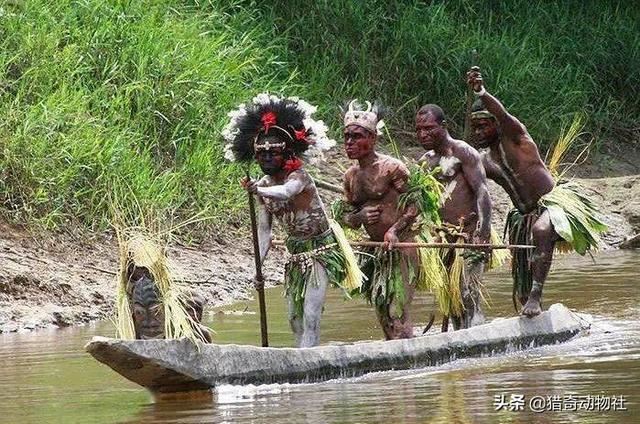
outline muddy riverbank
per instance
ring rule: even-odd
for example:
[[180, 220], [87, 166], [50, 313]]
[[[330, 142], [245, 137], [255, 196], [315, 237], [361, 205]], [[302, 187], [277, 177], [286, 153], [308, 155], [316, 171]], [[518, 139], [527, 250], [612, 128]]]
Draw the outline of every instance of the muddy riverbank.
[[[112, 317], [115, 301], [116, 273], [118, 269], [117, 243], [108, 234], [98, 237], [92, 241], [75, 241], [67, 237], [48, 238], [46, 243], [19, 229], [0, 222], [0, 318], [0, 332], [28, 331], [40, 328], [69, 326]], [[247, 240], [240, 242], [217, 242], [205, 243], [197, 248], [189, 247], [171, 246], [169, 253], [178, 277], [186, 280], [209, 301], [207, 306], [216, 306], [252, 296], [251, 278], [254, 273], [251, 244]], [[270, 254], [271, 260], [264, 266], [268, 285], [273, 285], [282, 279], [281, 263], [285, 252], [276, 249]]]
[[[0, 223], [0, 332], [29, 331], [40, 328], [69, 326], [107, 318], [112, 315], [115, 297], [115, 274], [117, 270], [117, 245], [110, 234], [96, 236], [90, 241], [80, 241], [68, 236], [35, 237], [27, 232], [6, 223]], [[251, 240], [247, 238], [239, 242], [219, 240], [206, 242], [197, 247], [172, 246], [170, 256], [176, 266], [179, 276], [187, 280], [208, 299], [208, 308], [253, 296], [251, 281], [253, 271]], [[631, 235], [640, 232], [640, 175], [609, 178], [580, 179], [588, 194], [600, 205], [603, 216], [610, 228], [604, 239], [604, 249], [614, 248]], [[274, 285], [282, 280], [282, 266], [284, 251], [275, 248], [265, 265], [267, 284]], [[498, 187], [492, 184], [490, 189], [494, 202], [494, 225], [500, 229], [509, 206], [509, 200]], [[335, 172], [325, 173], [323, 177], [336, 184], [340, 169], [336, 167]], [[337, 195], [322, 190], [323, 197], [328, 202]]]

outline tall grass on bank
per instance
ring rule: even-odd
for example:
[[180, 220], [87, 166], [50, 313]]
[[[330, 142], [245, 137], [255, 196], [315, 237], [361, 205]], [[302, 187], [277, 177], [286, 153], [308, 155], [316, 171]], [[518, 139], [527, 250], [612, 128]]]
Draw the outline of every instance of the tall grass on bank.
[[314, 101], [337, 104], [338, 99], [357, 98], [380, 98], [394, 109], [395, 126], [412, 130], [414, 113], [422, 103], [437, 103], [445, 109], [458, 136], [462, 136], [465, 92], [464, 75], [473, 62], [472, 49], [477, 51], [477, 64], [483, 69], [488, 89], [502, 99], [507, 107], [527, 125], [536, 140], [546, 147], [558, 137], [564, 124], [570, 122], [574, 113], [583, 111], [588, 117], [588, 128], [601, 142], [607, 136], [638, 141], [637, 118], [640, 113], [640, 9], [633, 2], [572, 0], [556, 2], [534, 0], [492, 1], [396, 1], [372, 0], [364, 2], [341, 0], [319, 0], [312, 6], [301, 0], [277, 0], [264, 5], [276, 22], [280, 31], [287, 33], [290, 47], [287, 60], [297, 66]]
[[238, 187], [236, 170], [222, 163], [220, 132], [228, 111], [260, 90], [291, 91], [295, 88], [279, 56], [286, 47], [281, 39], [272, 36], [270, 27], [261, 25], [261, 15], [233, 1], [186, 2], [169, 0], [149, 2], [127, 1], [56, 1], [30, 0], [15, 6], [3, 6], [0, 16], [0, 202], [16, 220], [35, 222], [47, 228], [76, 224], [96, 229], [108, 227], [110, 193], [123, 193], [130, 198], [116, 200], [121, 204], [137, 200], [159, 210], [170, 209], [189, 217], [198, 211], [214, 218], [214, 226], [239, 221], [244, 202]]
[[177, 220], [199, 213], [214, 218], [209, 222], [214, 232], [224, 225], [238, 225], [244, 217], [245, 198], [237, 185], [238, 170], [223, 163], [220, 135], [228, 110], [264, 90], [300, 96], [318, 105], [321, 117], [336, 129], [340, 126], [337, 106], [349, 98], [382, 99], [393, 111], [390, 123], [394, 138], [398, 129], [413, 131], [413, 115], [421, 103], [434, 102], [444, 107], [456, 135], [461, 135], [464, 109], [464, 73], [471, 64], [471, 50], [476, 49], [488, 86], [528, 127], [537, 142], [547, 147], [577, 111], [586, 114], [585, 129], [598, 143], [609, 138], [638, 141], [636, 118], [640, 113], [640, 10], [632, 2], [567, 0], [562, 2], [531, 0], [472, 2], [467, 0], [394, 2], [375, 0], [364, 2], [341, 0], [255, 2], [239, 0], [143, 1], [113, 0], [0, 1], [0, 206], [0, 212], [16, 220], [48, 228], [77, 225], [91, 229], [108, 228], [109, 194], [121, 193], [120, 205], [133, 201], [175, 214]]

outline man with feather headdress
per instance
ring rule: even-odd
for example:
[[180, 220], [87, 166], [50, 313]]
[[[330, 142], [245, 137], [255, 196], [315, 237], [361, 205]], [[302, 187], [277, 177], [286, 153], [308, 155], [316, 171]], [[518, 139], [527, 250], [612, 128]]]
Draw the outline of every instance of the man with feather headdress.
[[499, 100], [487, 92], [479, 68], [473, 67], [467, 74], [467, 82], [478, 98], [472, 109], [471, 120], [475, 136], [474, 144], [485, 151], [482, 156], [487, 176], [505, 189], [515, 206], [506, 219], [510, 244], [535, 244], [535, 250], [521, 250], [515, 253], [512, 262], [512, 272], [514, 280], [514, 305], [516, 297], [523, 306], [522, 314], [531, 317], [542, 313], [541, 303], [543, 286], [549, 272], [556, 243], [560, 241], [565, 249], [571, 248], [583, 256], [590, 249], [598, 247], [600, 234], [606, 230], [606, 226], [598, 219], [595, 207], [581, 192], [575, 183], [559, 181], [541, 159], [537, 146], [523, 124], [506, 110]]
[[326, 137], [326, 127], [322, 121], [315, 121], [311, 116], [317, 109], [299, 98], [284, 98], [266, 94], [260, 94], [247, 104], [230, 113], [231, 120], [222, 134], [229, 143], [225, 148], [225, 158], [248, 163], [255, 159], [265, 175], [258, 181], [243, 179], [242, 185], [259, 200], [258, 233], [261, 258], [265, 257], [270, 247], [272, 238], [272, 221], [274, 217], [282, 224], [287, 235], [286, 246], [291, 255], [285, 269], [285, 290], [289, 304], [289, 319], [298, 347], [310, 347], [318, 345], [320, 337], [320, 322], [327, 285], [331, 283], [342, 288], [348, 293], [360, 287], [362, 277], [353, 254], [339, 225], [329, 220], [313, 180], [303, 167], [303, 160], [313, 163], [324, 159], [323, 153], [336, 143]]

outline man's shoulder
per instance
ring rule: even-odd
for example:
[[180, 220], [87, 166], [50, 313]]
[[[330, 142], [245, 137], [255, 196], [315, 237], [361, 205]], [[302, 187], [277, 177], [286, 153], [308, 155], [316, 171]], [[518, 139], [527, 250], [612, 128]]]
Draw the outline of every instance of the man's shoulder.
[[454, 150], [454, 154], [457, 158], [463, 162], [477, 162], [481, 160], [481, 156], [479, 152], [472, 146], [464, 140], [454, 139], [453, 142]]
[[418, 160], [419, 163], [425, 163], [429, 165], [437, 161], [439, 158], [437, 154], [434, 150], [430, 150], [422, 154]]
[[408, 169], [406, 165], [400, 160], [391, 156], [384, 154], [378, 154], [378, 158], [377, 163], [381, 168], [397, 171], [395, 170], [402, 171], [406, 171], [408, 174]]
[[533, 139], [526, 129], [521, 133], [509, 136], [503, 136], [500, 140], [500, 142], [505, 149], [509, 147], [513, 148], [514, 147], [518, 150], [525, 152], [529, 154], [534, 154], [539, 155], [539, 150], [538, 146]]
[[313, 181], [310, 175], [305, 169], [301, 168], [288, 173], [287, 180], [296, 180], [301, 181], [306, 183], [311, 182]]
[[358, 163], [357, 162], [349, 166], [344, 175], [344, 179], [353, 177], [356, 173], [360, 171], [360, 168]]

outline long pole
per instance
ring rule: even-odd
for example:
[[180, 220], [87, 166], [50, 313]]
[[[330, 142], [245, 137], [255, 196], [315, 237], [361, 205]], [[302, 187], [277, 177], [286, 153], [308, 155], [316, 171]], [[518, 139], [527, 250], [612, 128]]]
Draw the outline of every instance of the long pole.
[[[472, 142], [471, 141], [471, 111], [474, 99], [474, 95], [471, 88], [467, 87], [465, 94], [466, 109], [465, 114], [464, 127], [463, 140], [468, 143]], [[478, 59], [477, 50], [473, 49], [471, 53], [471, 66], [477, 66]]]
[[[429, 243], [407, 242], [399, 242], [392, 245], [393, 248], [453, 248], [478, 249], [488, 249], [492, 250], [509, 249], [535, 249], [535, 246], [531, 245], [506, 245], [484, 244], [462, 243]], [[350, 241], [350, 245], [354, 247], [383, 247], [387, 246], [387, 243], [374, 241]], [[277, 246], [286, 244], [281, 240], [273, 240], [271, 244]]]
[[[264, 291], [264, 278], [262, 272], [262, 264], [261, 260], [255, 206], [255, 200], [253, 194], [248, 192], [249, 207], [252, 230], [253, 245], [254, 251], [255, 271], [255, 278], [258, 283], [256, 287], [258, 295], [260, 318], [261, 340], [263, 347], [268, 347], [268, 337], [267, 324], [266, 307]], [[250, 180], [249, 168], [246, 168], [246, 175], [248, 180]]]

